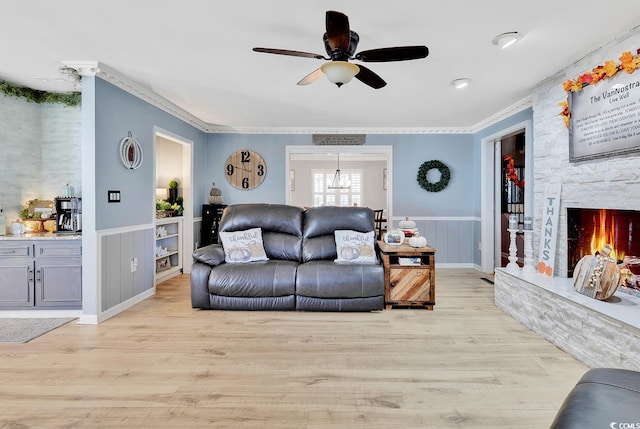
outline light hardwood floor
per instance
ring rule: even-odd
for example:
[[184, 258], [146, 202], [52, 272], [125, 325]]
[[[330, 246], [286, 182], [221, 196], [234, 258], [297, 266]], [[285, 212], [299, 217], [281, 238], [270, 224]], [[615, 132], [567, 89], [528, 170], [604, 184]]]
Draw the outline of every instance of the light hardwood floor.
[[28, 343], [17, 345], [0, 344], [0, 428], [139, 428], [193, 428], [216, 427], [245, 428], [547, 428], [563, 400], [587, 367], [520, 325], [493, 305], [493, 286], [479, 279], [482, 275], [472, 270], [437, 270], [437, 302], [434, 311], [397, 309], [372, 313], [233, 312], [192, 310], [187, 275], [159, 284], [156, 295], [98, 326], [70, 323]]

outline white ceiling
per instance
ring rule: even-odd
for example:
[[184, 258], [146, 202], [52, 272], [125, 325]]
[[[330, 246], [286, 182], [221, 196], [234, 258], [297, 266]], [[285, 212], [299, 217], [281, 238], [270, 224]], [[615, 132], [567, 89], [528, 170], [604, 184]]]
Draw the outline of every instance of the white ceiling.
[[[2, 2], [3, 23], [0, 27], [0, 79], [37, 89], [62, 91], [72, 89], [73, 81], [61, 71], [62, 61], [96, 60], [175, 104], [205, 122], [232, 128], [254, 127], [261, 128], [422, 128], [471, 127], [529, 98], [535, 85], [610, 41], [627, 33], [640, 23], [640, 4], [637, 0], [583, 1], [538, 0], [534, 1], [496, 0], [469, 1], [397, 0], [338, 1], [262, 0], [209, 1], [201, 0], [155, 0], [151, 2], [120, 0], [97, 2], [82, 0], [7, 0]], [[322, 60], [253, 53], [252, 46], [289, 49], [324, 54], [325, 10], [338, 10], [349, 16], [351, 29], [360, 35], [359, 51], [383, 47], [424, 44], [431, 50], [427, 59], [390, 63], [366, 63], [387, 82], [387, 86], [376, 91], [356, 80], [338, 89], [324, 78], [308, 86], [296, 86], [297, 81], [321, 65]], [[525, 36], [509, 50], [499, 50], [491, 41], [498, 33], [518, 31]], [[472, 78], [472, 87], [456, 92], [449, 82], [460, 77]]]

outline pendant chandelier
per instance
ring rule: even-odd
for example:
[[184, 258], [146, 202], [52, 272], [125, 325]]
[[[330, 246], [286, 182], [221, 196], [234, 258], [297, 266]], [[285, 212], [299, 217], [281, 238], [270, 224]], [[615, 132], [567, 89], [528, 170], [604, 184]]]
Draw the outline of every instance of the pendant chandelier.
[[331, 183], [327, 188], [331, 190], [335, 190], [350, 189], [351, 185], [345, 176], [342, 175], [340, 168], [340, 155], [338, 152], [338, 159], [337, 168], [333, 179]]

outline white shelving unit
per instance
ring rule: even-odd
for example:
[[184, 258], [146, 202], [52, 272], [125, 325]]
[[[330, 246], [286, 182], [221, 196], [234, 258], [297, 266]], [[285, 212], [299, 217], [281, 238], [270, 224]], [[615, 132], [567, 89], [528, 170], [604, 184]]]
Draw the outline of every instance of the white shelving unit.
[[167, 217], [169, 218], [156, 219], [155, 225], [155, 274], [156, 284], [182, 273], [183, 269], [183, 221], [182, 217]]

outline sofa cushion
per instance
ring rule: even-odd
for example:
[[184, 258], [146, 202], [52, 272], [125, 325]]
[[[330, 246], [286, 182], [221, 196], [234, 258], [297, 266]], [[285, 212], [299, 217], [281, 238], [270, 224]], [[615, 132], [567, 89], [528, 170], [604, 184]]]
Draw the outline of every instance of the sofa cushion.
[[334, 233], [335, 237], [337, 256], [335, 262], [344, 263], [376, 263], [374, 240], [375, 242], [375, 235], [374, 231], [366, 232], [361, 232], [349, 230], [339, 230]]
[[325, 298], [360, 298], [384, 295], [384, 278], [382, 265], [374, 264], [340, 264], [325, 260], [305, 262], [298, 267], [296, 281], [296, 293], [303, 296]]
[[274, 297], [291, 295], [295, 294], [296, 272], [298, 263], [293, 261], [285, 261], [269, 260], [269, 261], [246, 264], [222, 264], [211, 270], [208, 281], [208, 289], [211, 294], [232, 297]]
[[264, 261], [268, 259], [263, 245], [262, 230], [259, 228], [252, 228], [244, 231], [224, 232], [219, 232], [225, 255], [225, 262], [230, 263], [244, 263], [249, 262]]
[[336, 246], [334, 232], [338, 230], [350, 230], [362, 232], [374, 231], [374, 219], [372, 210], [364, 207], [340, 207], [327, 206], [311, 208], [305, 211], [304, 220], [302, 261], [306, 262], [314, 260], [337, 260]]
[[261, 228], [264, 248], [268, 259], [300, 261], [302, 256], [302, 237], [303, 209], [298, 207], [274, 204], [238, 204], [226, 207], [219, 224], [219, 232], [226, 232], [241, 231], [253, 228]]

